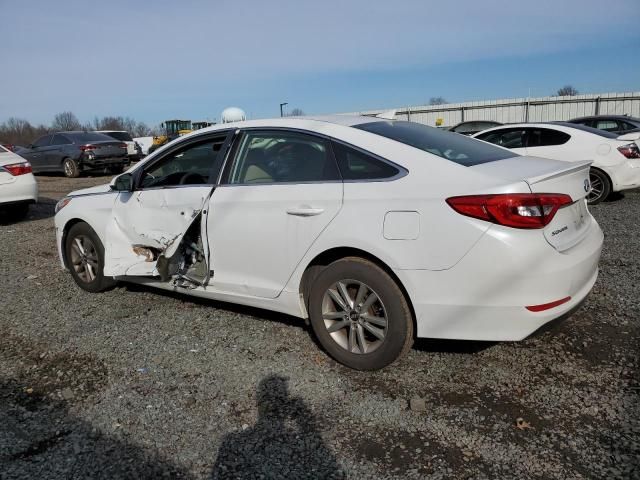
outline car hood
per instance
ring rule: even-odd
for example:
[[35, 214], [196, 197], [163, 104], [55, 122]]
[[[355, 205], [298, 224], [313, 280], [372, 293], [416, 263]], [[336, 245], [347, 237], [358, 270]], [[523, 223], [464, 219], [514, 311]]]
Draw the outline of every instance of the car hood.
[[95, 194], [107, 193], [112, 191], [110, 184], [105, 184], [74, 191], [68, 194], [68, 196], [79, 196]]

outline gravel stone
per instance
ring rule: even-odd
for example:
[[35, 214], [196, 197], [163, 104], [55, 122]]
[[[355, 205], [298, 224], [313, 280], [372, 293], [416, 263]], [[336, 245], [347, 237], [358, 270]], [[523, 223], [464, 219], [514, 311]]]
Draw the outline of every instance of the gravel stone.
[[[380, 372], [360, 372], [341, 367], [320, 350], [305, 322], [276, 313], [172, 294], [124, 283], [100, 295], [81, 291], [58, 265], [52, 207], [67, 191], [107, 182], [108, 177], [70, 179], [38, 176], [41, 198], [25, 221], [10, 224], [0, 217], [0, 441], [0, 478], [5, 479], [42, 478], [180, 478], [491, 479], [640, 478], [639, 342], [640, 338], [640, 191], [631, 191], [590, 209], [605, 232], [600, 274], [591, 296], [575, 314], [551, 329], [520, 342], [501, 343], [419, 340], [404, 359]], [[518, 429], [514, 420], [524, 418], [533, 428]]]

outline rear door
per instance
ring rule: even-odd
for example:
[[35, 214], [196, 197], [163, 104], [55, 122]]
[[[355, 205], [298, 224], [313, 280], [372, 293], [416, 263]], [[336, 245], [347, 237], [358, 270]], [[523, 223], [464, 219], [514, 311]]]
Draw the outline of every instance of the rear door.
[[[105, 261], [105, 274], [113, 276], [159, 276], [157, 261], [161, 258], [169, 258], [176, 253], [186, 232], [194, 222], [201, 221], [203, 212], [218, 179], [223, 159], [223, 154], [229, 135], [228, 131], [209, 135], [181, 143], [135, 172], [136, 184], [133, 192], [120, 192], [114, 204], [111, 218], [106, 230]], [[202, 245], [199, 249], [206, 250], [206, 236], [201, 235]]]
[[62, 166], [62, 161], [65, 155], [64, 150], [66, 146], [72, 143], [65, 135], [59, 134], [54, 134], [51, 144], [48, 148], [46, 153], [47, 163], [48, 167], [53, 170]]
[[279, 295], [299, 262], [316, 239], [338, 213], [342, 205], [343, 187], [329, 140], [317, 136], [284, 130], [249, 129], [241, 133], [235, 144], [232, 158], [225, 169], [225, 183], [217, 188], [211, 197], [209, 218], [207, 228], [214, 274], [211, 283], [214, 288], [222, 291], [259, 297], [274, 298]]

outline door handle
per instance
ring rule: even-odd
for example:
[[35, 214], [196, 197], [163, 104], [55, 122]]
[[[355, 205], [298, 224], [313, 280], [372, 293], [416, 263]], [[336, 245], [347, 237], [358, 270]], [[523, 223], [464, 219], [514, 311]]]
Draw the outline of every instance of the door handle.
[[314, 208], [303, 206], [304, 207], [291, 208], [286, 210], [286, 213], [289, 215], [305, 217], [314, 216], [318, 215], [324, 212], [324, 208]]

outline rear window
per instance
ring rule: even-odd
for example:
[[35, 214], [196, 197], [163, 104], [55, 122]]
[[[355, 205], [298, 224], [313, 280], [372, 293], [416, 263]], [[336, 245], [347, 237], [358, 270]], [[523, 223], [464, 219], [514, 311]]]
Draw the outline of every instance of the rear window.
[[113, 138], [101, 133], [93, 132], [83, 132], [81, 133], [66, 133], [65, 135], [69, 138], [75, 143], [84, 143], [98, 141], [113, 141]]
[[128, 132], [105, 132], [104, 134], [121, 141], [133, 141], [132, 137], [131, 136]]
[[353, 126], [356, 128], [382, 136], [419, 149], [464, 166], [471, 166], [518, 156], [514, 153], [456, 133], [441, 130], [416, 123], [404, 121], [380, 121]]
[[548, 122], [554, 124], [561, 125], [577, 129], [578, 130], [584, 131], [607, 138], [617, 138], [619, 135], [603, 130], [601, 130], [584, 125], [575, 123], [563, 122]]

